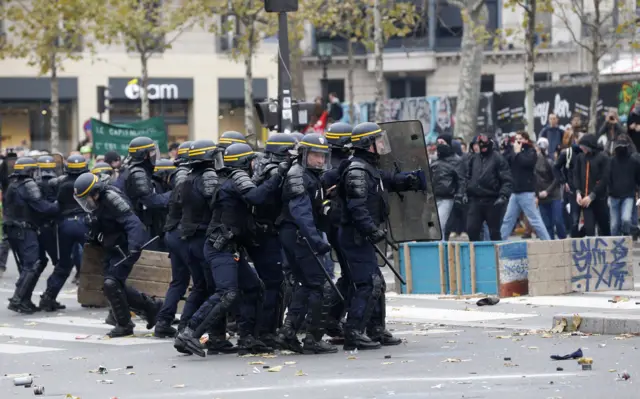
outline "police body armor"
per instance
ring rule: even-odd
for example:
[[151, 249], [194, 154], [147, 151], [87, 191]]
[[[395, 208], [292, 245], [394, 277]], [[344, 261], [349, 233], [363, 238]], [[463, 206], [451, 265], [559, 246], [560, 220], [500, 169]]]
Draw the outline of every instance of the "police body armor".
[[122, 215], [132, 209], [130, 205], [125, 198], [124, 194], [115, 187], [106, 185], [100, 192], [100, 205], [97, 212], [107, 217], [96, 217], [97, 222], [94, 226], [97, 228], [97, 232], [102, 233], [103, 238], [102, 243], [103, 247], [107, 249], [113, 248], [118, 244], [124, 248], [128, 248], [128, 243], [126, 235], [122, 231], [122, 227], [116, 222], [116, 218], [108, 212], [115, 212]]
[[[182, 208], [182, 215], [180, 223], [182, 231], [182, 238], [194, 236], [198, 232], [206, 233], [211, 218], [213, 199], [219, 186], [219, 178], [214, 169], [208, 168], [201, 170], [192, 170], [183, 183], [181, 190], [182, 203], [187, 205]], [[202, 179], [202, 186], [205, 196], [200, 195], [196, 193], [196, 184], [198, 179]]]
[[[253, 213], [257, 232], [265, 234], [277, 235], [277, 230], [275, 224], [278, 217], [282, 211], [282, 202], [280, 196], [272, 201], [258, 207], [253, 207]], [[261, 172], [254, 181], [258, 187], [261, 184], [278, 174], [278, 163], [267, 163], [261, 168]]]
[[[306, 192], [308, 194], [311, 201], [314, 223], [319, 229], [325, 221], [323, 217], [323, 209], [324, 195], [320, 179], [313, 172], [309, 172], [296, 161], [288, 172], [283, 189], [283, 194], [285, 198], [291, 198]], [[295, 221], [289, 210], [288, 206], [283, 206], [281, 216], [276, 223], [279, 224], [283, 221], [287, 221], [295, 224]], [[304, 182], [304, 177], [305, 173], [314, 183], [313, 187], [307, 188]]]
[[60, 212], [63, 217], [66, 217], [84, 214], [85, 212], [75, 199], [74, 196], [74, 183], [78, 176], [79, 175], [63, 175], [49, 182], [51, 187], [56, 187], [58, 202], [59, 202]]
[[185, 166], [179, 166], [172, 174], [170, 178], [172, 193], [168, 203], [168, 210], [163, 230], [165, 233], [174, 230], [179, 224], [181, 220], [183, 211], [182, 210], [183, 203], [182, 198], [182, 186], [189, 174], [189, 169]]
[[[366, 196], [366, 208], [375, 225], [379, 227], [386, 222], [389, 214], [388, 199], [388, 193], [384, 187], [381, 174], [379, 170], [369, 163], [358, 158], [353, 158], [340, 179], [340, 195], [345, 204], [346, 202], [346, 191], [361, 192]], [[346, 208], [342, 213], [342, 224], [351, 224], [351, 219]], [[369, 186], [368, 179], [372, 179], [375, 183], [374, 187]]]
[[147, 227], [151, 226], [153, 221], [152, 213], [147, 211], [146, 209], [139, 199], [140, 197], [151, 194], [153, 189], [153, 185], [150, 177], [145, 168], [135, 164], [134, 166], [125, 170], [123, 178], [125, 185], [125, 193], [131, 202], [134, 212]]
[[[42, 195], [38, 186], [34, 179], [27, 177], [11, 177], [7, 190], [4, 196], [4, 220], [3, 225], [7, 227], [17, 227], [24, 228], [26, 227], [35, 229], [37, 226], [38, 219], [30, 207], [25, 205], [24, 201], [19, 201], [19, 189], [24, 186], [27, 195], [34, 199], [40, 199]], [[10, 238], [20, 238], [9, 233]]]

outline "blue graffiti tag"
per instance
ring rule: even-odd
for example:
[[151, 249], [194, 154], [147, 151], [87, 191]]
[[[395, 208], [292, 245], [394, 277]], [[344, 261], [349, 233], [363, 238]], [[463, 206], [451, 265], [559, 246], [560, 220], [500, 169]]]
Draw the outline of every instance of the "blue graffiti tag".
[[[607, 252], [608, 244], [605, 240], [600, 238], [590, 239], [576, 240], [572, 242], [572, 250], [573, 264], [579, 275], [572, 277], [572, 282], [579, 282], [576, 287], [581, 289], [584, 282], [585, 291], [591, 291], [593, 283], [593, 290], [598, 290], [603, 283], [607, 288], [614, 289], [622, 289], [625, 279], [628, 274], [626, 258], [629, 252], [625, 239], [613, 240], [613, 248]], [[613, 259], [607, 259], [608, 254], [612, 255]]]

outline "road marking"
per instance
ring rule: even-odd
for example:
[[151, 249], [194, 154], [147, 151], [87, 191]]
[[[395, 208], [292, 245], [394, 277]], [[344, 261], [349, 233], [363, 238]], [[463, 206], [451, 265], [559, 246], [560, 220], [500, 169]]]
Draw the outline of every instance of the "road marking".
[[[76, 327], [83, 327], [109, 330], [113, 329], [113, 326], [109, 325], [104, 322], [104, 318], [100, 319], [87, 318], [83, 317], [63, 316], [58, 316], [54, 317], [47, 317], [30, 319], [26, 319], [26, 321], [40, 323]], [[134, 320], [134, 322], [139, 321], [136, 324], [136, 330], [147, 333], [151, 331], [144, 328], [146, 326], [146, 322], [142, 320]]]
[[500, 303], [519, 305], [552, 306], [557, 307], [611, 309], [640, 309], [640, 306], [634, 303], [640, 298], [631, 297], [629, 301], [614, 303], [608, 301], [615, 295], [624, 296], [631, 296], [622, 292], [618, 291], [611, 295], [591, 295], [553, 296], [547, 296], [520, 298], [507, 298]]
[[[211, 390], [182, 390], [178, 392], [157, 393], [136, 395], [129, 395], [128, 399], [148, 399], [171, 398], [185, 397], [189, 398], [198, 397], [210, 397], [223, 394], [238, 394], [265, 391], [287, 391], [307, 389], [315, 389], [330, 386], [363, 385], [361, 384], [383, 384], [409, 382], [420, 383], [429, 383], [466, 382], [498, 380], [546, 379], [550, 378], [557, 379], [567, 377], [581, 377], [576, 373], [547, 373], [545, 374], [517, 374], [495, 375], [478, 375], [463, 377], [389, 377], [367, 378], [341, 379], [329, 379], [309, 380], [302, 384], [293, 384], [264, 386], [264, 385], [252, 387]], [[406, 384], [407, 389], [415, 389], [415, 386], [409, 387]]]
[[[77, 300], [77, 293], [71, 294], [60, 293], [57, 297], [57, 299], [73, 299]], [[4, 293], [13, 294], [15, 291], [15, 289], [0, 288], [0, 293]], [[34, 291], [32, 296], [39, 296], [43, 294], [43, 292]]]
[[522, 314], [514, 313], [492, 312], [467, 311], [447, 309], [416, 307], [399, 307], [387, 306], [386, 313], [388, 318], [395, 319], [405, 319], [418, 320], [426, 322], [450, 322], [452, 321], [473, 322], [506, 319], [518, 319], [539, 316], [536, 314]]
[[168, 342], [159, 339], [147, 338], [140, 338], [136, 337], [126, 338], [105, 339], [104, 335], [97, 334], [93, 335], [88, 335], [85, 333], [73, 333], [50, 331], [31, 329], [7, 328], [0, 328], [0, 336], [7, 336], [34, 339], [46, 341], [55, 341], [98, 344], [112, 346], [130, 346], [135, 345], [164, 343]]
[[392, 335], [412, 335], [421, 336], [427, 335], [450, 334], [462, 332], [464, 330], [453, 330], [439, 329], [434, 330], [420, 330], [398, 331], [392, 331]]
[[0, 353], [7, 354], [21, 354], [36, 353], [54, 351], [60, 351], [65, 350], [60, 348], [55, 348], [34, 346], [30, 346], [14, 344], [0, 344]]

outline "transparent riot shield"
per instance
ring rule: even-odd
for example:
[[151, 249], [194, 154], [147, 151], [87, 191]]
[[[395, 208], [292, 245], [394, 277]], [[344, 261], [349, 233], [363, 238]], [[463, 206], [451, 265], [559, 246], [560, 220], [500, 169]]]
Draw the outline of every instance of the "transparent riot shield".
[[434, 241], [441, 240], [444, 227], [439, 225], [439, 219], [431, 180], [429, 162], [424, 133], [421, 122], [416, 120], [381, 123], [379, 124], [387, 134], [391, 149], [391, 153], [380, 157], [380, 169], [393, 172], [407, 172], [419, 169], [423, 169], [426, 179], [426, 191], [410, 191], [399, 193], [389, 193], [389, 199], [390, 213], [389, 220], [390, 238], [396, 242], [425, 241]]
[[60, 153], [51, 153], [50, 155], [53, 157], [56, 165], [55, 170], [56, 175], [59, 176], [63, 174], [64, 172], [64, 167], [65, 161], [63, 155]]

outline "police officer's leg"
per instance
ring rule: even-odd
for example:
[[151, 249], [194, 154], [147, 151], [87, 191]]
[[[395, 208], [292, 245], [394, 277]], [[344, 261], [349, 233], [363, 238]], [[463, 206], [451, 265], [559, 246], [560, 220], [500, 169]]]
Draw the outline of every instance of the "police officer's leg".
[[22, 271], [16, 285], [16, 290], [9, 304], [8, 309], [16, 312], [30, 314], [38, 310], [31, 300], [31, 296], [38, 280], [39, 260], [39, 252], [38, 239], [36, 231], [32, 229], [19, 228], [12, 228], [9, 238], [11, 241], [11, 247], [16, 251], [18, 256], [22, 263]]
[[177, 337], [174, 346], [178, 345], [192, 353], [202, 357], [206, 356], [204, 349], [199, 339], [212, 325], [224, 318], [229, 311], [237, 305], [240, 299], [236, 261], [233, 252], [226, 247], [222, 248], [216, 248], [207, 240], [204, 251], [206, 257], [212, 270], [216, 284], [216, 293], [205, 302], [192, 317], [187, 326]]
[[187, 266], [188, 260], [188, 250], [185, 250], [185, 242], [180, 239], [180, 233], [177, 229], [165, 234], [164, 238], [168, 249], [172, 272], [172, 280], [166, 293], [164, 303], [157, 317], [157, 323], [155, 327], [154, 336], [161, 338], [165, 338], [174, 337], [177, 332], [171, 325], [175, 317], [177, 310], [178, 303], [185, 294], [188, 287], [191, 275]]
[[253, 262], [258, 275], [264, 284], [264, 296], [258, 324], [260, 325], [260, 331], [257, 337], [268, 346], [275, 348], [275, 336], [280, 325], [279, 323], [281, 319], [279, 315], [282, 310], [282, 301], [283, 297], [282, 293], [284, 277], [282, 267], [282, 255], [281, 246], [277, 236], [267, 236], [260, 240], [259, 245], [247, 249], [250, 257]]
[[39, 277], [47, 266], [49, 259], [48, 259], [46, 250], [48, 235], [46, 232], [46, 228], [41, 228], [41, 229], [38, 235], [38, 251], [39, 267], [37, 271]]
[[40, 304], [40, 309], [51, 312], [67, 308], [56, 301], [57, 296], [63, 287], [73, 268], [72, 254], [74, 245], [78, 235], [84, 235], [84, 229], [78, 225], [80, 223], [72, 219], [64, 219], [58, 225], [58, 235], [59, 243], [55, 245], [60, 247], [60, 258], [57, 263], [54, 263], [54, 269], [47, 281], [47, 288], [41, 297]]
[[351, 227], [346, 226], [340, 230], [340, 242], [351, 268], [352, 278], [355, 285], [355, 291], [350, 303], [345, 330], [344, 350], [363, 349], [377, 349], [381, 344], [375, 341], [365, 334], [365, 330], [383, 292], [383, 283], [377, 261], [377, 257], [373, 246]]
[[120, 253], [114, 249], [109, 250], [105, 250], [103, 292], [110, 306], [112, 315], [115, 322], [115, 327], [107, 335], [112, 338], [127, 336], [133, 334], [133, 330], [135, 326], [131, 320], [131, 317], [127, 295], [125, 287], [126, 280], [132, 267], [134, 262], [126, 261], [117, 267], [114, 267], [122, 258]]
[[350, 272], [350, 268], [346, 258], [344, 255], [338, 239], [338, 227], [332, 227], [328, 235], [329, 242], [333, 248], [338, 260], [341, 270], [341, 276], [336, 283], [336, 286], [345, 299], [344, 303], [330, 285], [325, 284], [324, 302], [323, 306], [328, 307], [326, 325], [326, 334], [335, 339], [343, 339], [343, 332], [341, 323], [346, 311], [346, 305], [352, 293], [351, 286], [352, 286]]
[[6, 265], [8, 257], [9, 250], [10, 248], [8, 240], [8, 238], [2, 233], [2, 230], [0, 230], [0, 234], [3, 234], [3, 235], [0, 242], [0, 276], [5, 270], [6, 272]]
[[259, 337], [262, 326], [262, 318], [265, 294], [265, 285], [258, 276], [255, 270], [251, 268], [244, 256], [237, 257], [237, 266], [238, 284], [241, 294], [241, 298], [237, 313], [237, 321], [239, 337], [238, 342], [238, 354], [243, 355], [250, 353], [261, 353], [272, 352], [273, 348], [265, 344]]
[[380, 294], [372, 313], [370, 320], [367, 327], [367, 334], [372, 340], [380, 343], [385, 346], [390, 346], [402, 344], [402, 340], [393, 336], [386, 328], [386, 283], [379, 269], [378, 270], [380, 280], [382, 284], [382, 289], [380, 290]]

